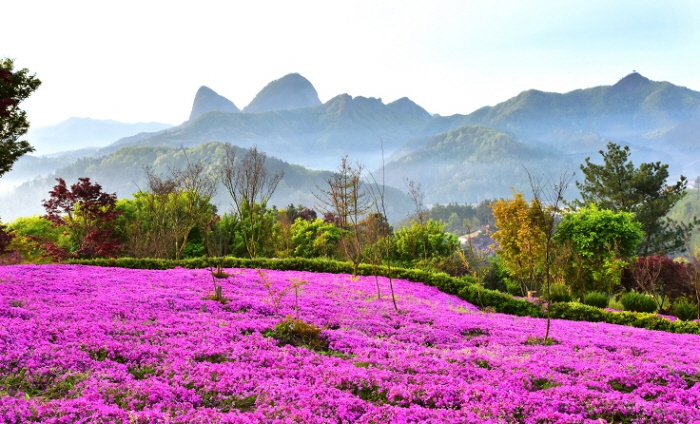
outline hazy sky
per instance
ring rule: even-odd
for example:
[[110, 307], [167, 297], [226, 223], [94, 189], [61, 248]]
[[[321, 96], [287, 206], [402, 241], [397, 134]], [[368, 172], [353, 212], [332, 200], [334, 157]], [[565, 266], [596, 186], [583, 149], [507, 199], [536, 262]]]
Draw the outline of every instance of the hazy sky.
[[431, 112], [440, 114], [469, 113], [483, 105], [494, 105], [530, 88], [558, 92], [613, 83], [634, 70], [653, 80], [668, 81], [700, 91], [700, 1], [598, 1], [592, 0], [382, 1], [209, 1], [130, 1], [23, 0], [3, 3], [0, 56], [14, 58], [16, 65], [36, 73], [44, 84], [23, 106], [34, 126], [54, 124], [73, 116], [133, 122], [160, 122], [178, 124], [187, 119], [198, 87], [205, 84], [243, 109], [268, 82], [295, 71], [309, 79], [324, 102], [341, 93], [382, 98], [387, 103], [405, 95]]

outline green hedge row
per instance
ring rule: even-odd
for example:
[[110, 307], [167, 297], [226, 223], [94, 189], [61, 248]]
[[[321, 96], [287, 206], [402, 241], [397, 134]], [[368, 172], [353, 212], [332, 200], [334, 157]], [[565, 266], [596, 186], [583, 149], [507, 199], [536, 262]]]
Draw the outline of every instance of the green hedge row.
[[[85, 260], [75, 259], [67, 263], [135, 269], [171, 269], [177, 267], [196, 269], [215, 267], [219, 265], [224, 268], [240, 268], [321, 272], [340, 274], [352, 274], [352, 263], [323, 259], [290, 258], [280, 259], [263, 258], [253, 259], [228, 257], [222, 258], [192, 258], [176, 261], [174, 260], [124, 257], [115, 259], [106, 259], [102, 258]], [[454, 278], [445, 273], [428, 271], [421, 269], [392, 268], [391, 273], [392, 278], [421, 282], [433, 286], [446, 293], [457, 295], [461, 289], [476, 282], [472, 277]], [[389, 269], [385, 266], [376, 266], [368, 264], [361, 264], [358, 268], [358, 274], [367, 276], [372, 275], [389, 276]]]
[[482, 308], [491, 308], [496, 312], [520, 316], [542, 317], [546, 315], [539, 304], [523, 299], [514, 298], [512, 295], [493, 290], [486, 289], [476, 284], [464, 286], [457, 295], [462, 299]]
[[550, 307], [550, 313], [552, 318], [556, 318], [577, 321], [602, 322], [648, 329], [675, 333], [700, 334], [700, 323], [692, 321], [671, 320], [651, 313], [615, 312], [606, 310], [595, 307], [574, 302], [566, 303], [553, 303]]
[[[160, 259], [122, 258], [114, 259], [73, 260], [68, 263], [138, 269], [169, 269], [177, 267], [190, 268], [204, 268], [220, 266], [227, 268], [255, 268], [277, 270], [287, 270], [351, 274], [352, 270], [352, 263], [321, 259], [290, 258], [284, 259], [273, 259], [267, 258], [253, 259], [226, 257], [227, 258], [194, 258], [177, 261]], [[471, 277], [454, 278], [444, 273], [419, 269], [391, 268], [392, 278], [421, 282], [433, 286], [446, 293], [456, 295], [462, 299], [483, 309], [489, 308], [496, 312], [520, 316], [545, 317], [546, 313], [539, 304], [494, 290], [484, 289]], [[549, 306], [551, 318], [578, 321], [601, 322], [676, 333], [700, 334], [700, 326], [699, 322], [683, 321], [672, 321], [654, 314], [626, 312], [614, 312], [575, 302], [555, 302]], [[389, 272], [388, 267], [361, 264], [357, 270], [360, 275], [375, 275], [388, 276]]]

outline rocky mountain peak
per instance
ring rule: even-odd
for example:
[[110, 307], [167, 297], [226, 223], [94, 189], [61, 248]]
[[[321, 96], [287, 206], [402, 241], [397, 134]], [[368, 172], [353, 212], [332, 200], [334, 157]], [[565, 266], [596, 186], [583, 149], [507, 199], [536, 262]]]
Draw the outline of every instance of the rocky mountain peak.
[[649, 85], [652, 81], [638, 73], [634, 71], [618, 81], [618, 82], [611, 87], [615, 90], [619, 90], [630, 91], [638, 89]]
[[212, 111], [220, 111], [224, 112], [235, 113], [240, 111], [233, 102], [218, 94], [213, 90], [205, 86], [201, 86], [198, 90], [195, 97], [189, 120], [192, 121], [203, 114]]
[[248, 106], [244, 108], [243, 112], [264, 112], [274, 110], [284, 110], [318, 106], [321, 102], [315, 89], [309, 81], [298, 73], [291, 73], [266, 85], [255, 97]]
[[429, 118], [430, 114], [424, 109], [420, 106], [406, 97], [401, 98], [388, 104], [387, 107], [401, 115], [408, 116], [414, 118]]

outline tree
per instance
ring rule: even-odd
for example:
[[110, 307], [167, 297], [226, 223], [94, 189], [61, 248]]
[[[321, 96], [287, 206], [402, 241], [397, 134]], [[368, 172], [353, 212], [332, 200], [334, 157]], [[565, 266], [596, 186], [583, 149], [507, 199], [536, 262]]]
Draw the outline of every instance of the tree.
[[[370, 252], [370, 257], [375, 263], [381, 261], [382, 256], [384, 257], [392, 302], [395, 311], [398, 312], [398, 308], [393, 283], [392, 265], [393, 229], [389, 228], [389, 230], [382, 239], [374, 243], [376, 255]], [[377, 180], [375, 176], [369, 171], [370, 184], [369, 185], [369, 193], [372, 198], [375, 212], [386, 220], [387, 212], [385, 174], [385, 160], [383, 144], [383, 140], [380, 139], [380, 146], [382, 163], [381, 172], [381, 185]], [[377, 290], [377, 298], [381, 299], [381, 292], [377, 273], [375, 273], [375, 282]]]
[[70, 238], [64, 233], [63, 227], [54, 226], [52, 222], [41, 216], [32, 216], [28, 217], [21, 217], [9, 224], [8, 227], [14, 237], [10, 246], [10, 249], [17, 252], [22, 261], [33, 263], [38, 263], [45, 262], [48, 256], [45, 247], [48, 242], [52, 245], [68, 250], [71, 246]]
[[79, 182], [68, 188], [63, 178], [56, 178], [58, 184], [49, 192], [50, 196], [49, 200], [44, 200], [43, 205], [46, 211], [45, 218], [55, 225], [66, 229], [71, 241], [71, 252], [49, 243], [49, 247], [55, 247], [54, 254], [59, 259], [64, 256], [71, 255], [90, 258], [99, 257], [113, 257], [121, 248], [121, 240], [114, 235], [115, 223], [120, 213], [116, 208], [116, 194], [109, 194], [102, 191], [102, 186], [96, 183], [91, 183], [89, 178], [78, 178]]
[[127, 248], [130, 254], [139, 257], [173, 258], [180, 259], [185, 255], [192, 235], [199, 235], [202, 240], [198, 247], [200, 251], [212, 247], [208, 238], [215, 220], [216, 212], [210, 201], [216, 191], [216, 179], [206, 171], [202, 161], [192, 162], [188, 161], [184, 169], [171, 169], [169, 177], [158, 175], [150, 168], [146, 168], [148, 191], [139, 191], [133, 195], [133, 200], [119, 202], [119, 208], [124, 214], [123, 219], [119, 221], [119, 225], [127, 240]]
[[459, 246], [459, 242], [457, 236], [446, 232], [443, 223], [429, 219], [423, 224], [413, 221], [411, 226], [403, 228], [395, 232], [393, 239], [394, 241], [394, 248], [398, 260], [410, 265], [414, 265], [419, 262], [427, 262], [431, 260], [450, 257], [456, 253]]
[[[534, 213], [535, 219], [541, 228], [543, 235], [541, 242], [543, 243], [542, 250], [544, 254], [543, 260], [545, 281], [545, 288], [546, 298], [549, 302], [552, 297], [552, 290], [553, 272], [556, 256], [554, 242], [554, 236], [563, 196], [571, 180], [572, 176], [565, 172], [561, 174], [559, 179], [556, 183], [550, 178], [545, 176], [538, 178], [533, 177], [528, 170], [528, 175], [533, 196], [532, 209]], [[551, 323], [550, 309], [547, 306], [547, 321], [544, 341], [545, 345], [548, 341]]]
[[543, 207], [538, 200], [534, 198], [528, 205], [522, 193], [516, 192], [513, 199], [509, 200], [502, 199], [493, 203], [492, 212], [495, 219], [495, 224], [498, 230], [492, 234], [492, 238], [498, 242], [496, 252], [502, 260], [502, 264], [509, 274], [520, 282], [523, 296], [529, 291], [540, 290], [544, 279], [544, 265], [548, 223], [543, 220], [540, 212]]
[[317, 219], [310, 221], [299, 218], [294, 221], [291, 227], [292, 240], [293, 246], [293, 256], [298, 257], [310, 258], [321, 257], [333, 257], [338, 243], [342, 236], [342, 231], [333, 224], [325, 222], [321, 219]]
[[[644, 235], [639, 222], [635, 221], [633, 213], [600, 209], [595, 205], [590, 205], [573, 212], [567, 213], [559, 224], [555, 236], [556, 241], [561, 245], [567, 245], [571, 253], [570, 268], [573, 272], [577, 272], [582, 278], [576, 279], [570, 277], [566, 280], [572, 287], [572, 291], [580, 296], [591, 290], [604, 291], [611, 294], [620, 282], [621, 274]], [[584, 273], [578, 273], [584, 269]]]
[[[687, 257], [688, 262], [685, 268], [686, 274], [690, 282], [692, 291], [694, 295], [696, 305], [700, 305], [700, 249], [692, 245], [692, 236], [694, 231], [697, 227], [687, 224], [681, 225], [686, 248], [688, 252]], [[700, 322], [700, 306], [698, 309], [698, 319]]]
[[0, 224], [0, 255], [7, 253], [7, 249], [10, 244], [15, 236], [13, 233], [7, 231], [5, 225]]
[[313, 221], [317, 219], [317, 212], [301, 205], [297, 206], [290, 204], [287, 208], [279, 211], [276, 225], [275, 250], [276, 257], [288, 257], [293, 254], [294, 248], [292, 237], [292, 226], [297, 219], [301, 219], [307, 221]]
[[234, 208], [240, 219], [245, 224], [241, 228], [246, 249], [251, 259], [258, 256], [261, 239], [265, 228], [264, 222], [267, 209], [267, 204], [284, 174], [281, 170], [273, 174], [265, 168], [266, 154], [260, 151], [255, 147], [249, 150], [242, 160], [237, 160], [236, 152], [231, 144], [225, 147], [225, 154], [219, 169], [220, 178], [232, 199]]
[[27, 141], [19, 141], [19, 138], [25, 134], [30, 127], [26, 117], [26, 112], [18, 108], [19, 104], [31, 95], [39, 86], [42, 82], [34, 75], [30, 75], [28, 69], [14, 70], [13, 60], [7, 58], [0, 60], [0, 177], [11, 170], [13, 165], [19, 157], [35, 150]]
[[686, 193], [686, 179], [682, 176], [674, 185], [665, 185], [669, 176], [668, 165], [659, 163], [642, 163], [637, 169], [629, 159], [630, 151], [629, 146], [621, 147], [614, 143], [608, 143], [606, 152], [600, 151], [604, 161], [602, 165], [593, 164], [587, 157], [585, 165], [580, 165], [585, 177], [584, 182], [577, 182], [582, 199], [574, 204], [578, 206], [586, 206], [592, 203], [597, 205], [600, 209], [607, 209], [617, 212], [631, 212], [641, 225], [645, 235], [636, 252], [644, 257], [653, 254], [663, 255], [684, 249], [683, 231], [677, 223], [667, 218], [669, 211]]
[[687, 270], [688, 264], [674, 261], [670, 257], [655, 255], [648, 257], [640, 257], [628, 267], [623, 275], [622, 285], [628, 290], [640, 290], [653, 297], [657, 304], [657, 310], [663, 310], [667, 300], [671, 305], [679, 298], [691, 294], [692, 290]]
[[[166, 210], [170, 224], [170, 229], [174, 232], [175, 250], [175, 259], [182, 258], [190, 236], [196, 228], [206, 238], [215, 215], [215, 211], [210, 202], [216, 191], [216, 179], [206, 171], [204, 163], [200, 161], [192, 162], [187, 157], [187, 165], [182, 169], [171, 169], [171, 179], [175, 184], [175, 189], [170, 192]], [[149, 173], [149, 182], [157, 177]], [[203, 244], [207, 244], [206, 239]]]
[[371, 209], [372, 203], [361, 182], [363, 168], [360, 164], [352, 165], [347, 155], [342, 158], [338, 170], [326, 179], [326, 188], [319, 188], [320, 193], [314, 195], [322, 203], [318, 206], [327, 214], [332, 214], [338, 222], [338, 226], [346, 232], [345, 236], [341, 238], [341, 244], [346, 255], [353, 265], [353, 276], [357, 276], [357, 271], [362, 259], [362, 239], [359, 225], [360, 221]]

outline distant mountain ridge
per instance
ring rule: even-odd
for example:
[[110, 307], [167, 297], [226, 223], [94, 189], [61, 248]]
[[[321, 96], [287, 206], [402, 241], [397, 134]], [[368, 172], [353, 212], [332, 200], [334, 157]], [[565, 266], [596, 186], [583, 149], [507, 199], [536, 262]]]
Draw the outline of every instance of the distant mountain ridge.
[[700, 92], [681, 87], [665, 82], [654, 82], [637, 73], [633, 73], [626, 76], [613, 85], [576, 90], [566, 93], [548, 93], [536, 90], [527, 90], [508, 100], [495, 106], [482, 108], [467, 116], [470, 122], [533, 135], [545, 132], [537, 129], [544, 123], [571, 129], [594, 128], [602, 135], [611, 138], [633, 134], [637, 142], [648, 130], [660, 128], [670, 128], [684, 121], [700, 115]]
[[379, 99], [341, 94], [318, 106], [253, 113], [229, 113], [218, 111], [207, 112], [195, 120], [148, 136], [130, 140], [120, 140], [100, 150], [99, 154], [109, 154], [126, 145], [159, 145], [192, 147], [210, 141], [227, 142], [245, 148], [256, 146], [270, 155], [314, 169], [334, 169], [339, 158], [347, 154], [369, 166], [376, 166], [379, 162], [377, 158], [383, 142], [387, 151], [394, 150], [416, 134], [431, 118], [429, 114], [408, 99], [386, 105]]
[[[41, 202], [56, 183], [54, 178], [61, 177], [71, 184], [83, 176], [89, 176], [92, 180], [101, 184], [104, 190], [109, 193], [116, 192], [119, 198], [126, 197], [147, 187], [145, 168], [150, 168], [157, 174], [168, 176], [172, 169], [182, 169], [189, 163], [200, 161], [207, 167], [206, 172], [216, 173], [217, 160], [224, 155], [224, 143], [210, 142], [190, 148], [159, 146], [125, 146], [106, 156], [84, 157], [70, 164], [59, 165], [47, 158], [38, 158], [28, 157], [26, 161], [38, 161], [40, 164], [58, 166], [52, 173], [25, 183], [16, 189], [2, 193], [2, 217], [4, 222], [20, 216], [42, 214]], [[283, 172], [284, 176], [271, 200], [271, 204], [283, 208], [291, 204], [313, 207], [316, 199], [311, 192], [322, 186], [331, 172], [310, 170], [269, 156], [265, 164], [269, 172]], [[386, 193], [389, 203], [387, 214], [394, 221], [405, 217], [404, 211], [409, 207], [411, 200], [401, 191], [389, 187]], [[229, 210], [231, 200], [224, 187], [220, 186], [212, 201], [221, 212]], [[238, 158], [245, 156], [245, 149], [235, 148]], [[14, 202], [4, 202], [7, 196], [13, 198]]]
[[404, 179], [408, 174], [426, 190], [426, 199], [432, 203], [439, 199], [439, 203], [478, 203], [486, 199], [509, 197], [515, 188], [522, 190], [527, 189], [528, 173], [537, 176], [564, 165], [570, 169], [575, 165], [570, 160], [553, 151], [525, 144], [512, 136], [494, 129], [482, 126], [464, 126], [426, 138], [417, 147], [393, 158], [384, 169], [388, 184], [398, 187], [405, 185]]
[[[513, 189], [529, 192], [528, 174], [575, 172], [587, 156], [599, 161], [598, 151], [609, 141], [630, 146], [634, 163], [661, 161], [670, 164], [672, 179], [682, 172], [691, 179], [700, 174], [700, 92], [666, 82], [653, 81], [637, 73], [631, 73], [612, 85], [580, 89], [565, 93], [551, 93], [529, 89], [499, 104], [482, 108], [469, 114], [448, 116], [432, 115], [406, 97], [386, 104], [377, 98], [340, 94], [321, 104], [311, 83], [298, 74], [289, 74], [265, 86], [243, 111], [233, 111], [227, 101], [178, 126], [122, 138], [99, 150], [90, 157], [61, 168], [75, 175], [98, 175], [92, 158], [108, 161], [115, 155], [121, 157], [120, 177], [142, 173], [135, 158], [132, 167], [124, 159], [123, 149], [149, 149], [155, 153], [165, 149], [196, 148], [213, 142], [228, 143], [244, 148], [255, 147], [288, 163], [317, 170], [334, 170], [344, 155], [376, 172], [383, 162], [387, 183], [405, 190], [405, 179], [422, 184], [427, 203], [476, 202], [489, 198], [509, 196]], [[31, 191], [42, 184], [36, 182], [19, 188], [23, 195], [41, 197]], [[25, 174], [32, 168], [22, 167]]]

